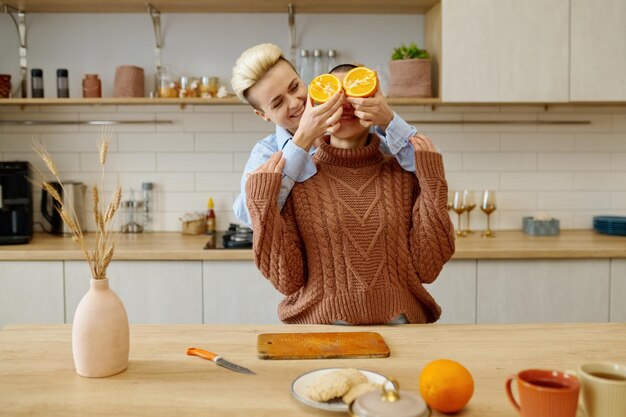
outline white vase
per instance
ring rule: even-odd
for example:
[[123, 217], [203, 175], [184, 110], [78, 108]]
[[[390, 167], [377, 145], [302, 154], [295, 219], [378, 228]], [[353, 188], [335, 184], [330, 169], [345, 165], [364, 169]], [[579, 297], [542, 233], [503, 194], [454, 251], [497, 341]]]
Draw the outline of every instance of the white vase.
[[90, 288], [81, 300], [75, 312], [72, 329], [72, 349], [76, 371], [80, 375], [86, 377], [106, 377], [118, 374], [127, 369], [129, 352], [129, 327], [127, 313], [121, 300], [109, 287], [109, 279], [91, 279]]

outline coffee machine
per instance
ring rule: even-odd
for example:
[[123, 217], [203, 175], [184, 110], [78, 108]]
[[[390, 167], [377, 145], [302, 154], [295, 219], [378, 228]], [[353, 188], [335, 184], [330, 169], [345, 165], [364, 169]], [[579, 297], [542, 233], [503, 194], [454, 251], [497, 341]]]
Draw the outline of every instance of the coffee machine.
[[30, 242], [33, 235], [33, 206], [32, 189], [29, 179], [31, 176], [31, 170], [29, 162], [17, 161], [12, 162], [0, 162], [0, 244], [21, 244]]

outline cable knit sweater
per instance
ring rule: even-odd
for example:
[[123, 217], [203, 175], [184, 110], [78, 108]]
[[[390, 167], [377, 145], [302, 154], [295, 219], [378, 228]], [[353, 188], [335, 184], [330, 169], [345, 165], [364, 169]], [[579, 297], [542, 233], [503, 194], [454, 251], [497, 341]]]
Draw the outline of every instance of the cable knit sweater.
[[368, 145], [357, 149], [342, 149], [329, 146], [327, 137], [322, 141], [314, 157], [318, 173], [309, 180], [295, 185], [281, 213], [276, 202], [281, 182], [281, 173], [259, 173], [251, 175], [246, 184], [247, 202], [253, 225], [255, 261], [262, 273], [285, 297], [278, 307], [279, 318], [286, 323], [329, 324], [339, 320], [354, 324], [383, 324], [404, 313], [411, 323], [435, 322], [440, 316], [440, 307], [422, 285], [434, 281], [455, 250], [453, 228], [447, 209], [447, 188], [441, 154], [431, 152], [416, 152], [417, 175], [404, 171], [394, 158], [385, 158], [379, 150], [379, 139], [373, 134]]

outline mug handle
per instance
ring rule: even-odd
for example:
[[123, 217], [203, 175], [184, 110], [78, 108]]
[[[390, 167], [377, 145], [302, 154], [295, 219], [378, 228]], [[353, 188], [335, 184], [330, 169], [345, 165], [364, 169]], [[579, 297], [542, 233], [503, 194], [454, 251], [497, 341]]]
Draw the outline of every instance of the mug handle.
[[505, 386], [508, 398], [511, 403], [518, 413], [519, 414], [521, 415], [521, 409], [518, 403], [515, 399], [512, 392], [511, 387], [512, 382], [516, 379], [516, 375], [511, 375], [513, 376], [508, 377], [507, 382], [506, 380]]

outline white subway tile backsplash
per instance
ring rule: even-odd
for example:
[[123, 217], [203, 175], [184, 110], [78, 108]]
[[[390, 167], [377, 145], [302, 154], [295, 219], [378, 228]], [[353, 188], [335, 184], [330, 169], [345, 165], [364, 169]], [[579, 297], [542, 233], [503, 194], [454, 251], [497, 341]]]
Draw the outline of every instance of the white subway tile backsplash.
[[499, 151], [500, 147], [500, 137], [499, 133], [448, 133], [442, 132], [437, 134], [432, 139], [434, 143], [441, 152], [464, 152]]
[[233, 167], [233, 159], [232, 154], [227, 153], [191, 152], [187, 153], [170, 152], [166, 153], [157, 153], [157, 170], [161, 172], [195, 172], [218, 171], [232, 171]]
[[537, 155], [534, 153], [490, 152], [486, 153], [463, 153], [463, 169], [467, 171], [533, 171], [537, 169]]
[[501, 133], [501, 151], [534, 152], [574, 151], [574, 135], [570, 133], [553, 133], [555, 134], [539, 133], [530, 134], [526, 133]]
[[610, 207], [611, 201], [611, 192], [577, 191], [552, 191], [554, 192], [539, 191], [537, 194], [537, 208], [542, 210], [547, 209], [558, 209], [562, 210], [567, 209], [601, 209], [606, 207]]
[[626, 132], [622, 133], [592, 133], [576, 134], [575, 137], [576, 151], [581, 152], [592, 152], [605, 151], [609, 152], [622, 151], [622, 152], [626, 151]]
[[238, 194], [240, 189], [240, 181], [242, 176], [242, 172], [230, 172], [226, 173], [222, 172], [217, 172], [213, 173], [196, 173], [196, 191], [206, 191], [211, 192], [215, 191], [224, 192], [234, 192]]
[[626, 190], [626, 171], [619, 173], [575, 173], [575, 188], [579, 190]]
[[189, 133], [202, 132], [229, 132], [233, 131], [233, 114], [229, 113], [185, 113], [183, 118], [184, 122], [184, 131]]
[[614, 171], [626, 171], [626, 152], [624, 153], [616, 153], [612, 154], [611, 169]]
[[[478, 114], [466, 113], [462, 115], [464, 121], [471, 121], [472, 123], [467, 123], [463, 125], [463, 132], [537, 132], [537, 125], [532, 122], [536, 121], [538, 116], [534, 114], [510, 114], [492, 113]], [[492, 121], [500, 122], [498, 123], [488, 123]], [[482, 121], [486, 123], [477, 123]], [[514, 123], [507, 123], [509, 121]]]
[[268, 133], [195, 133], [195, 150], [198, 151], [223, 152], [251, 152], [256, 143], [268, 136]]
[[[394, 106], [394, 110], [423, 133], [428, 134], [442, 152], [450, 190], [476, 190], [491, 189], [497, 192], [498, 209], [492, 217], [492, 228], [497, 229], [521, 229], [521, 217], [546, 212], [561, 220], [561, 228], [590, 228], [593, 214], [626, 213], [626, 108], [550, 105], [547, 109], [538, 105], [464, 106]], [[147, 120], [145, 125], [114, 125], [106, 168], [104, 191], [110, 194], [118, 183], [123, 186], [126, 197], [131, 188], [140, 196], [142, 182], [154, 182], [154, 230], [180, 231], [179, 217], [185, 211], [206, 209], [206, 199], [211, 195], [215, 201], [219, 229], [227, 228], [229, 222], [236, 222], [231, 206], [239, 191], [242, 171], [254, 145], [275, 130], [274, 124], [263, 122], [247, 105], [121, 106], [0, 106], [0, 119], [43, 120]], [[97, 148], [101, 127], [63, 126], [5, 126], [0, 129], [0, 160], [28, 159], [41, 168], [45, 168], [30, 148], [33, 137], [41, 138], [52, 153], [64, 180], [84, 181], [87, 185], [99, 184], [101, 179]], [[592, 120], [592, 125], [558, 125], [450, 124], [445, 121], [478, 120]], [[484, 229], [487, 217], [478, 208], [471, 213], [473, 230]], [[155, 125], [153, 120], [173, 120], [173, 125]], [[427, 121], [443, 121], [443, 124], [428, 124]], [[456, 225], [456, 214], [451, 215]]]
[[[105, 168], [107, 172], [127, 172], [152, 171], [156, 171], [156, 155], [153, 153], [121, 153], [109, 152], [107, 159]], [[84, 153], [80, 155], [80, 170], [83, 172], [100, 172], [99, 153]]]
[[[53, 161], [59, 171], [68, 172], [78, 172], [80, 167], [79, 162], [79, 154], [73, 153], [68, 153], [50, 152]], [[33, 152], [29, 153], [18, 153], [6, 152], [4, 155], [4, 161], [27, 161], [31, 163], [35, 169], [37, 169], [47, 176], [48, 174], [48, 170], [45, 164], [38, 155]]]
[[552, 171], [571, 171], [575, 172], [582, 171], [610, 171], [611, 153], [545, 153], [539, 154], [539, 170]]
[[180, 192], [190, 192], [195, 190], [195, 173], [163, 173], [151, 171], [153, 172], [123, 173], [119, 173], [119, 182], [125, 189], [130, 188], [141, 190], [142, 183], [147, 182], [153, 183], [153, 190], [155, 194], [161, 193]]
[[237, 113], [232, 115], [233, 119], [233, 131], [238, 132], [267, 132], [267, 134], [275, 132], [276, 129], [274, 124], [270, 122], [267, 122], [257, 115], [253, 113]]
[[501, 188], [505, 190], [570, 190], [574, 188], [574, 173], [557, 173], [535, 172], [516, 172], [512, 173], [504, 172], [500, 174]]
[[194, 137], [192, 133], [120, 133], [118, 136], [118, 148], [120, 152], [170, 152], [193, 151], [194, 147]]

